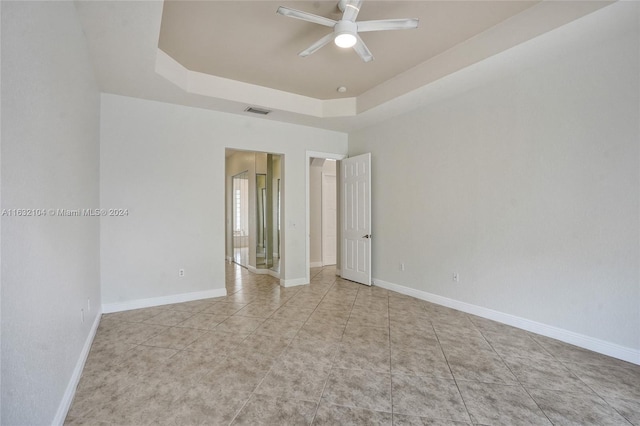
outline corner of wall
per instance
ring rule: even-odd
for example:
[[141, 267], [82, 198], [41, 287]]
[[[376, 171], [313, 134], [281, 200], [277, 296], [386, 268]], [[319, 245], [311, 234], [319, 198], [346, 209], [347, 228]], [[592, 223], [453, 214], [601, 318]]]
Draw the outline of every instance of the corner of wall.
[[65, 391], [55, 416], [52, 422], [52, 425], [63, 425], [65, 421], [68, 412], [70, 408], [86, 362], [101, 319], [102, 312], [99, 310], [85, 342]]

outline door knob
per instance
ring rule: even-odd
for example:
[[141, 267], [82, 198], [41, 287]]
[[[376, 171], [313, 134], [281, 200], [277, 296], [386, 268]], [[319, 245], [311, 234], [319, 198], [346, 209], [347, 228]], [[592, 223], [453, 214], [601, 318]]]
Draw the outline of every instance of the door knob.
[[361, 237], [362, 238], [370, 239], [371, 238], [371, 234], [368, 234]]

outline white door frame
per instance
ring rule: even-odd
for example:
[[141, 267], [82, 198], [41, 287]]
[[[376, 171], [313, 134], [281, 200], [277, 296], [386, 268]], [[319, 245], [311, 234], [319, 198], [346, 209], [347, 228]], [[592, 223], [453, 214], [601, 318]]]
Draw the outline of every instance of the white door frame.
[[[342, 160], [348, 157], [346, 154], [341, 154], [321, 152], [311, 151], [306, 151], [305, 179], [306, 183], [305, 191], [306, 197], [306, 255], [305, 259], [306, 283], [310, 283], [310, 196], [309, 192], [310, 180], [310, 158], [321, 158], [337, 160]], [[340, 226], [340, 221], [338, 218], [338, 226]]]

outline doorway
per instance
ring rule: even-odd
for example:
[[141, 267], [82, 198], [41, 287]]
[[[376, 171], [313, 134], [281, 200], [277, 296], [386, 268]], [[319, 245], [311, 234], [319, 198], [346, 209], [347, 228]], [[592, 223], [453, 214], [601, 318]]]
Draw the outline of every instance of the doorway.
[[310, 267], [322, 267], [336, 264], [337, 242], [337, 199], [336, 176], [336, 160], [322, 158], [312, 158], [310, 162], [309, 185], [309, 210], [310, 224], [309, 228], [310, 242]]
[[281, 200], [284, 189], [282, 183], [283, 155], [271, 153], [226, 149], [226, 210], [227, 214], [226, 227], [226, 255], [228, 260], [247, 268], [251, 272], [271, 275], [279, 279], [281, 259], [284, 253], [281, 247]]
[[339, 262], [340, 256], [339, 240], [340, 232], [338, 224], [339, 198], [339, 178], [338, 174], [339, 162], [346, 155], [307, 151], [307, 227], [308, 231], [307, 248], [307, 280], [310, 281], [311, 273], [310, 268], [335, 265], [338, 273], [340, 268]]
[[337, 214], [337, 184], [335, 170], [336, 161], [328, 160], [325, 164], [333, 164], [332, 173], [328, 173], [323, 170], [322, 176], [321, 195], [322, 204], [321, 209], [321, 217], [322, 229], [321, 233], [322, 245], [322, 266], [332, 265], [336, 265], [337, 261]]

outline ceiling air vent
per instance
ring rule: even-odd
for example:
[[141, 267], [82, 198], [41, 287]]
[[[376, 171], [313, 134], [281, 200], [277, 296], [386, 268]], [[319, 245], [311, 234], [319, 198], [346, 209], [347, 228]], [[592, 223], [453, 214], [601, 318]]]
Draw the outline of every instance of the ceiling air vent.
[[268, 110], [254, 107], [247, 107], [244, 112], [248, 112], [256, 114], [265, 115], [269, 114], [272, 111]]

